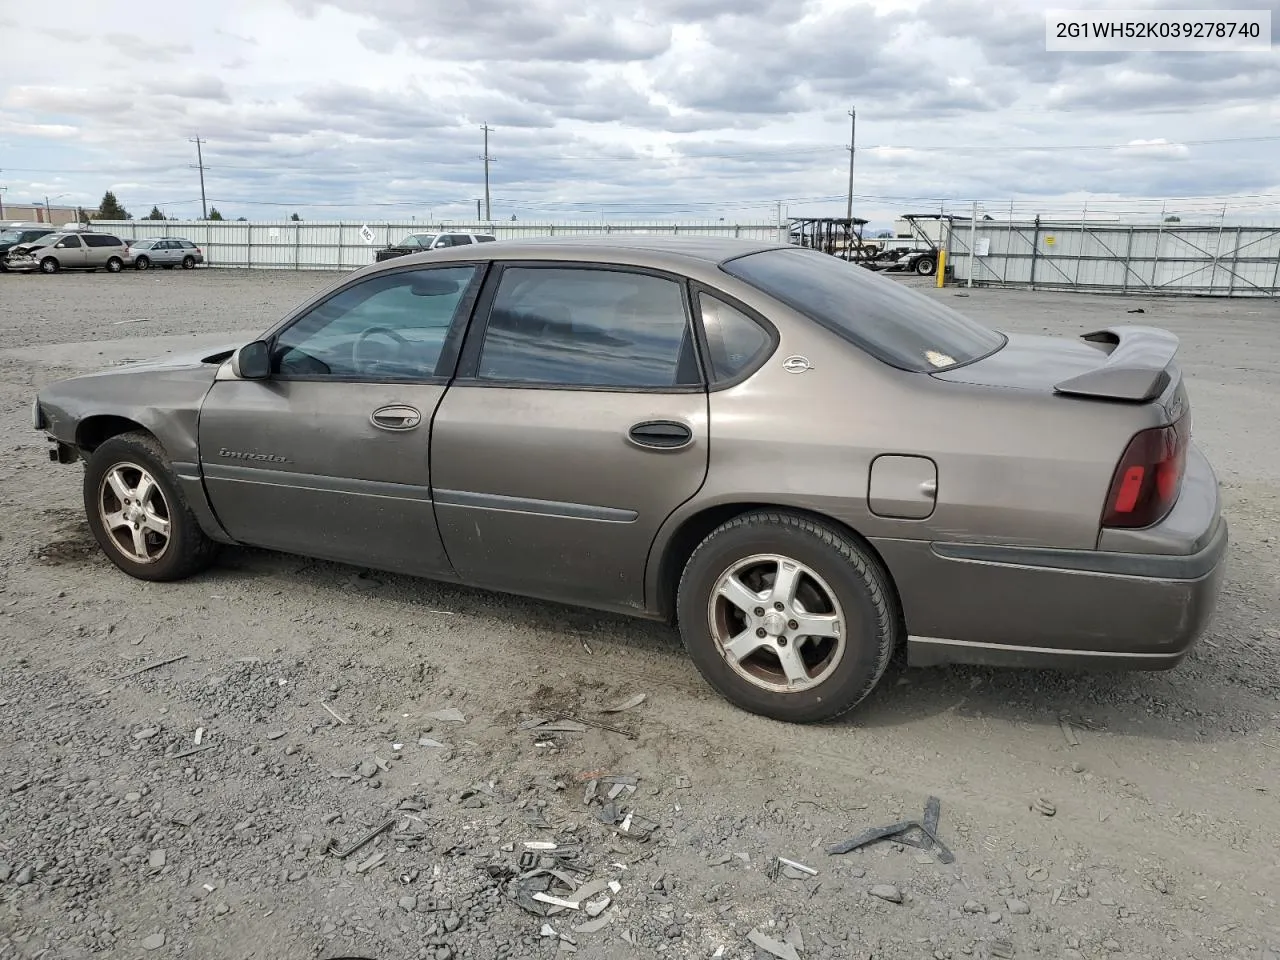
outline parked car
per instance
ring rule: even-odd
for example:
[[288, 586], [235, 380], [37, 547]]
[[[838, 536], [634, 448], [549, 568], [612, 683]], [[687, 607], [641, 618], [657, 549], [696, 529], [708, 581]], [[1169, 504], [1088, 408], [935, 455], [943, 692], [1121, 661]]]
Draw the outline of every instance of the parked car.
[[348, 273], [251, 342], [111, 369], [45, 386], [34, 399], [34, 425], [52, 440], [51, 459], [84, 462], [83, 496], [89, 524], [107, 557], [129, 576], [160, 582], [192, 576], [212, 564], [218, 544], [243, 544], [674, 622], [702, 676], [728, 700], [751, 712], [802, 723], [845, 713], [874, 688], [898, 648], [914, 663], [1164, 669], [1182, 662], [1215, 610], [1227, 539], [1214, 469], [1191, 438], [1191, 408], [1171, 333], [1147, 326], [1116, 326], [1080, 337], [1002, 334], [904, 285], [816, 251], [742, 239], [637, 237], [512, 241], [413, 255]]
[[7, 227], [0, 234], [0, 270], [7, 270], [7, 257], [11, 249], [15, 246], [28, 244], [57, 231], [50, 225], [35, 225], [15, 224]]
[[85, 230], [65, 230], [49, 234], [29, 243], [16, 245], [9, 252], [6, 263], [9, 270], [20, 271], [40, 271], [51, 274], [66, 269], [78, 269], [95, 270], [104, 268], [110, 272], [118, 272], [133, 262], [129, 246], [115, 235]]
[[146, 270], [154, 265], [169, 269], [180, 266], [184, 269], [191, 269], [204, 262], [202, 250], [192, 241], [181, 238], [164, 237], [142, 239], [133, 241], [129, 244], [134, 256], [133, 265], [138, 270]]
[[479, 243], [496, 242], [496, 237], [491, 234], [471, 233], [425, 233], [411, 234], [402, 239], [398, 244], [390, 246], [376, 252], [374, 261], [379, 262], [396, 257], [428, 250], [442, 249]]

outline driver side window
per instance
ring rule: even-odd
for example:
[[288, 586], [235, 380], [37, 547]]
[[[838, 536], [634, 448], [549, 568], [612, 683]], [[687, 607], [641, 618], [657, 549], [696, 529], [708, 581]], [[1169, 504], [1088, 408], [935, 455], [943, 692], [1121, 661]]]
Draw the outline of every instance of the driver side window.
[[477, 270], [473, 265], [397, 272], [371, 277], [336, 294], [305, 313], [279, 335], [272, 350], [272, 373], [285, 378], [373, 381], [432, 378], [447, 335]]

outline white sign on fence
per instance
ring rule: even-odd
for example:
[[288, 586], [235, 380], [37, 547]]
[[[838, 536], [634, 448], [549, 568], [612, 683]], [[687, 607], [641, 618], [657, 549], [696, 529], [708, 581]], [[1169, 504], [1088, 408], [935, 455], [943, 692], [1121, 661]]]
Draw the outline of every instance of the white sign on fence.
[[979, 257], [988, 257], [990, 249], [990, 237], [984, 237], [976, 240], [975, 247], [975, 255]]
[[366, 244], [373, 244], [375, 237], [375, 235], [371, 228], [367, 225], [362, 225], [359, 230], [359, 234]]

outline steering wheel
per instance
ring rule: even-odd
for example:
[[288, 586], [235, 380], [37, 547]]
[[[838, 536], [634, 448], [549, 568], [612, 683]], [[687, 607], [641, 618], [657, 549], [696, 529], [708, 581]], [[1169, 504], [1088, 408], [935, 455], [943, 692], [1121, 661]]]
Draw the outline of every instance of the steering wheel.
[[361, 355], [361, 348], [365, 341], [375, 336], [384, 336], [392, 340], [399, 346], [405, 348], [411, 347], [409, 341], [397, 332], [386, 327], [372, 327], [362, 332], [353, 343], [352, 350], [352, 365], [359, 373], [368, 373], [377, 363], [377, 359], [366, 361]]

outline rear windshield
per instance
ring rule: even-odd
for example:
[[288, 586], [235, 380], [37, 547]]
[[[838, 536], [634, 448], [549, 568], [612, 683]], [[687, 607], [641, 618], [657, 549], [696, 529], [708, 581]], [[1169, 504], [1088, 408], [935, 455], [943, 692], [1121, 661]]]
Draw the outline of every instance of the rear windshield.
[[931, 372], [971, 362], [993, 353], [1005, 343], [1005, 337], [893, 279], [818, 251], [795, 248], [773, 250], [737, 257], [722, 264], [720, 269], [782, 302], [888, 364], [911, 372]]

